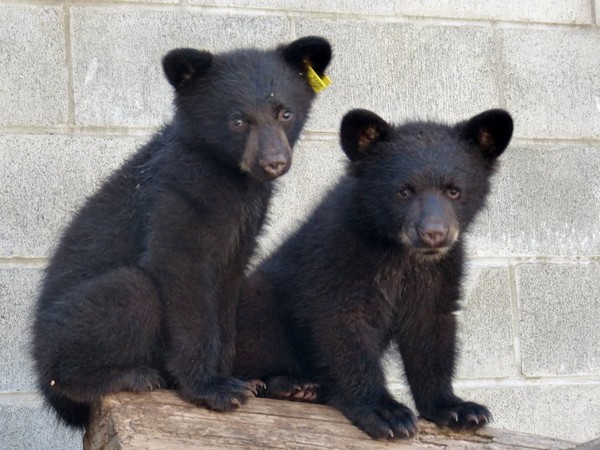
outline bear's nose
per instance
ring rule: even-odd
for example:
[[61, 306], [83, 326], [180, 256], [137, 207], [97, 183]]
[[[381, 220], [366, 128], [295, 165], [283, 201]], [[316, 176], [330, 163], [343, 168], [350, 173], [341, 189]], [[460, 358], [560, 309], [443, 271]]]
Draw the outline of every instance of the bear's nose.
[[432, 223], [422, 228], [419, 232], [422, 242], [427, 246], [432, 248], [436, 248], [441, 246], [446, 240], [448, 232], [448, 229], [445, 225], [437, 223]]
[[285, 171], [287, 167], [287, 161], [281, 160], [277, 160], [273, 161], [265, 162], [260, 160], [260, 164], [263, 170], [270, 176], [274, 178], [282, 175]]

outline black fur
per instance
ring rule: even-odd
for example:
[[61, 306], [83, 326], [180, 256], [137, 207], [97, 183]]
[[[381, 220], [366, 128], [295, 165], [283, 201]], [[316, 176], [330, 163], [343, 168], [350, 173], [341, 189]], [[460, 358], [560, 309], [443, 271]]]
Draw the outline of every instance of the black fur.
[[[485, 202], [497, 157], [504, 151], [512, 135], [512, 118], [503, 110], [490, 110], [453, 127], [430, 122], [417, 122], [394, 127], [370, 111], [353, 110], [344, 117], [341, 127], [341, 144], [350, 160], [348, 171], [303, 226], [252, 274], [243, 287], [238, 313], [237, 351], [233, 373], [247, 377], [259, 377], [267, 380], [267, 396], [308, 399], [299, 393], [309, 380], [319, 383], [319, 401], [338, 407], [358, 427], [374, 438], [403, 438], [416, 433], [414, 413], [394, 399], [386, 388], [381, 357], [389, 344], [399, 350], [419, 415], [440, 425], [456, 428], [476, 428], [490, 421], [490, 413], [484, 406], [464, 401], [454, 395], [452, 385], [456, 348], [456, 319], [464, 261], [462, 237]], [[295, 397], [288, 394], [290, 385], [296, 389]]]
[[318, 54], [325, 68], [331, 54], [328, 42], [318, 37], [308, 37], [270, 51], [247, 49], [216, 55], [191, 49], [173, 49], [163, 60], [165, 75], [175, 89], [175, 117], [104, 183], [97, 193], [89, 198], [66, 230], [48, 266], [36, 309], [32, 349], [40, 390], [65, 423], [78, 428], [87, 424], [91, 407], [105, 394], [122, 390], [144, 391], [161, 386], [176, 388], [185, 400], [219, 411], [231, 410], [255, 392], [257, 385], [231, 378], [235, 333], [235, 315], [241, 280], [262, 224], [272, 188], [270, 180], [285, 174], [290, 165], [292, 148], [298, 138], [315, 95], [297, 64]]

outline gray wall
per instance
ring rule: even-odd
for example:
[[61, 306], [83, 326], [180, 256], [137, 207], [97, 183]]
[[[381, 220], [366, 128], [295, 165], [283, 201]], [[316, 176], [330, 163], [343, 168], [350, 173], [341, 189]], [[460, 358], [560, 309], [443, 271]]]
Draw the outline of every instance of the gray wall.
[[[42, 270], [61, 230], [82, 201], [108, 173], [170, 117], [170, 89], [161, 72], [160, 56], [175, 46], [190, 46], [217, 51], [240, 46], [271, 46], [303, 35], [318, 34], [331, 39], [336, 55], [329, 72], [334, 84], [320, 95], [296, 156], [294, 168], [281, 182], [281, 192], [273, 206], [272, 224], [264, 240], [265, 249], [272, 248], [305, 214], [344, 168], [336, 134], [341, 115], [352, 107], [370, 108], [392, 121], [426, 118], [455, 122], [492, 107], [506, 107], [516, 118], [515, 137], [493, 186], [493, 195], [470, 238], [471, 267], [461, 319], [462, 358], [458, 370], [457, 390], [489, 405], [495, 417], [495, 426], [582, 441], [600, 436], [600, 304], [598, 295], [600, 268], [600, 47], [600, 3], [594, 0], [498, 2], [479, 0], [432, 1], [292, 0], [242, 0], [16, 1], [0, 3], [0, 448], [79, 448], [80, 437], [61, 428], [43, 410], [35, 393], [27, 349], [31, 312]], [[391, 366], [390, 383], [402, 398], [407, 398], [399, 371]]]

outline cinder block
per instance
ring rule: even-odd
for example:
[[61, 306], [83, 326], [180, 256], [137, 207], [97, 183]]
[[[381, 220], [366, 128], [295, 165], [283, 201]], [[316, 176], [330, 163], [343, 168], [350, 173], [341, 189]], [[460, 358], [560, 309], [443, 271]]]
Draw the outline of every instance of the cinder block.
[[85, 197], [95, 191], [101, 181], [133, 151], [140, 139], [129, 137], [108, 137], [29, 135], [0, 135], [0, 180], [3, 200], [0, 204], [0, 257], [46, 257], [57, 240], [63, 227], [82, 203]]
[[597, 194], [600, 189], [600, 148], [574, 145], [550, 146], [538, 144], [528, 146], [516, 144], [510, 147], [501, 158], [501, 166], [493, 181], [492, 191], [487, 207], [482, 213], [468, 239], [471, 253], [480, 256], [540, 255], [573, 256], [598, 255], [600, 251], [600, 198]]
[[540, 0], [534, 1], [530, 0], [516, 4], [508, 5], [502, 2], [489, 2], [478, 0], [461, 0], [449, 2], [441, 0], [428, 1], [416, 0], [400, 0], [396, 2], [399, 14], [414, 16], [421, 16], [483, 20], [497, 20], [531, 22], [562, 23], [577, 24], [591, 23], [591, 6], [589, 0], [578, 0], [567, 2], [558, 0], [544, 1]]
[[516, 270], [520, 320], [522, 365], [524, 375], [531, 376], [600, 375], [600, 328], [598, 324], [598, 313], [600, 309], [600, 264], [528, 264], [517, 266]]
[[0, 14], [2, 21], [0, 28], [0, 94], [0, 125], [51, 125], [65, 123], [67, 116], [67, 74], [64, 43], [63, 17], [61, 8], [24, 5], [5, 5], [0, 5]]
[[516, 376], [516, 372], [510, 288], [508, 269], [504, 267], [484, 267], [474, 264], [470, 264], [467, 271], [467, 275], [463, 284], [463, 292], [462, 309], [458, 314], [458, 322], [459, 354], [457, 370], [456, 374], [458, 378], [491, 378]]
[[82, 433], [71, 430], [59, 424], [54, 416], [42, 406], [42, 401], [38, 396], [30, 394], [0, 394], [0, 435], [0, 441], [2, 448], [14, 450], [74, 450], [82, 448]]
[[330, 188], [334, 186], [344, 171], [346, 157], [336, 141], [302, 140], [296, 146], [292, 167], [289, 172], [276, 182], [277, 189], [269, 209], [269, 219], [260, 240], [261, 254], [268, 254], [278, 246], [291, 232], [297, 228], [317, 205]]
[[458, 388], [456, 392], [464, 398], [486, 404], [495, 418], [490, 426], [500, 428], [579, 442], [584, 442], [598, 437], [598, 433], [600, 429], [600, 416], [597, 412], [600, 401], [600, 383], [588, 384], [496, 387], [482, 388]]
[[507, 107], [516, 118], [515, 134], [520, 137], [539, 138], [600, 138], [600, 60], [597, 56], [600, 45], [600, 34], [593, 28], [562, 28], [560, 29], [507, 29], [499, 31], [502, 37], [503, 83]]
[[296, 19], [296, 31], [299, 36], [318, 34], [330, 39], [334, 47], [334, 56], [329, 73], [332, 79], [332, 85], [320, 94], [320, 100], [315, 104], [313, 118], [308, 125], [308, 130], [337, 131], [343, 114], [350, 109], [357, 107], [371, 109], [387, 120], [396, 121], [419, 119], [433, 119], [452, 122], [465, 119], [485, 109], [499, 105], [499, 95], [496, 80], [496, 62], [493, 32], [490, 28], [442, 26], [425, 26], [402, 23], [388, 23], [351, 20], [328, 20]]
[[29, 355], [31, 338], [31, 326], [33, 322], [33, 310], [41, 277], [41, 269], [27, 268], [17, 268], [11, 269], [5, 268], [0, 270], [0, 340], [1, 344], [0, 349], [0, 391], [23, 391], [35, 389], [35, 378], [33, 373], [31, 359]]
[[344, 0], [332, 2], [325, 0], [228, 0], [188, 0], [194, 4], [235, 7], [275, 9], [288, 11], [293, 10], [301, 11], [320, 12], [348, 13], [378, 15], [380, 14], [389, 15], [394, 14], [394, 3], [390, 1], [380, 0], [365, 2], [361, 0]]
[[[170, 105], [172, 90], [162, 73], [161, 58], [168, 51], [177, 47], [191, 47], [213, 51], [220, 51], [249, 46], [270, 47], [290, 39], [289, 21], [285, 17], [273, 16], [243, 16], [212, 13], [197, 9], [163, 10], [123, 10], [119, 8], [73, 7], [71, 17], [73, 44], [73, 69], [76, 123], [83, 125], [118, 126], [154, 126], [162, 123], [170, 118], [172, 109]], [[106, 30], [110, 30], [110, 39], [106, 39]]]

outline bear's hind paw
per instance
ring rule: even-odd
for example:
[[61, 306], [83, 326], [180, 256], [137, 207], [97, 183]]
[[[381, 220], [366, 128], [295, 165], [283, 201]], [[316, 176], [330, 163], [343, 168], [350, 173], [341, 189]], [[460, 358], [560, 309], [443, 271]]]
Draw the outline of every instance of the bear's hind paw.
[[285, 376], [277, 376], [269, 379], [266, 383], [267, 387], [262, 396], [270, 398], [281, 399], [305, 402], [315, 402], [318, 397], [318, 384], [314, 383], [301, 381], [291, 377]]

